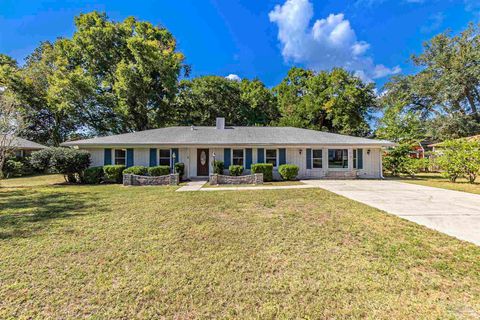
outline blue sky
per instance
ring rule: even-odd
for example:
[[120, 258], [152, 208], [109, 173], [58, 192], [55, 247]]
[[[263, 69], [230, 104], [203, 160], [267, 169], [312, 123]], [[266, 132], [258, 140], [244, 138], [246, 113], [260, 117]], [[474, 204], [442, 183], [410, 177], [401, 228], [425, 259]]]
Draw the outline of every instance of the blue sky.
[[53, 40], [59, 36], [71, 36], [74, 30], [73, 16], [94, 10], [105, 11], [112, 20], [121, 20], [130, 15], [167, 27], [177, 39], [179, 48], [186, 55], [187, 61], [192, 67], [192, 76], [211, 74], [225, 76], [232, 74], [249, 78], [258, 77], [271, 87], [280, 82], [290, 67], [294, 65], [318, 69], [326, 69], [336, 66], [343, 66], [363, 77], [381, 86], [391, 74], [400, 72], [409, 73], [415, 71], [408, 60], [411, 54], [420, 52], [422, 42], [449, 28], [455, 33], [465, 29], [469, 21], [479, 22], [480, 13], [480, 0], [357, 0], [353, 1], [279, 0], [240, 0], [126, 1], [48, 1], [0, 0], [0, 52], [10, 55], [20, 62], [43, 40]]

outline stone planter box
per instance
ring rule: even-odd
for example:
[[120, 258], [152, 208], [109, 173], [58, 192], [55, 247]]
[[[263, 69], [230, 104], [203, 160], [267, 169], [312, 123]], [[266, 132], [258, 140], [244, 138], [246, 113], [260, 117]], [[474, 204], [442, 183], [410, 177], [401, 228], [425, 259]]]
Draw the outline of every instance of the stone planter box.
[[261, 173], [257, 173], [259, 174], [254, 174], [238, 176], [233, 176], [214, 174], [210, 175], [209, 183], [210, 185], [231, 184], [263, 184], [264, 180], [263, 179], [263, 174]]
[[161, 185], [179, 185], [179, 174], [173, 174], [161, 176], [145, 176], [129, 174], [123, 174], [123, 186], [138, 186]]

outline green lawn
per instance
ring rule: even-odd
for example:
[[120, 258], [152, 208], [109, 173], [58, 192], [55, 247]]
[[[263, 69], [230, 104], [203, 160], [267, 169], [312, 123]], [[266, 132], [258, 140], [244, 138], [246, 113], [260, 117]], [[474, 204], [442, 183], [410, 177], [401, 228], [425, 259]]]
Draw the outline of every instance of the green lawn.
[[389, 178], [392, 179], [399, 179], [405, 182], [422, 185], [441, 188], [472, 193], [480, 194], [480, 183], [477, 182], [473, 184], [469, 183], [466, 179], [458, 179], [456, 183], [451, 183], [448, 179], [444, 178], [438, 173], [423, 173], [417, 175], [413, 178], [409, 177], [395, 178]]
[[[266, 319], [285, 318], [474, 319], [480, 316], [480, 247], [463, 242], [320, 189], [304, 189], [227, 192], [195, 192], [175, 193], [175, 187], [124, 187], [117, 185], [82, 186], [61, 185], [32, 187], [29, 179], [12, 181], [13, 188], [0, 188], [0, 319], [42, 319], [113, 318], [117, 319], [152, 318], [251, 318]], [[21, 184], [31, 185], [22, 189]]]

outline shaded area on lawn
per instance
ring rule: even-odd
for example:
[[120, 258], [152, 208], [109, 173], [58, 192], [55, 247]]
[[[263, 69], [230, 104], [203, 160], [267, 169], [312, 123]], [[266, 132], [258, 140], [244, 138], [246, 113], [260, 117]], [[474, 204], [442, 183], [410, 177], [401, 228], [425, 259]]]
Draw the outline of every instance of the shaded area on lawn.
[[54, 220], [72, 218], [82, 214], [86, 214], [91, 207], [96, 206], [95, 199], [92, 194], [77, 192], [73, 193], [62, 191], [59, 189], [53, 189], [48, 192], [43, 192], [27, 189], [14, 188], [7, 191], [0, 191], [0, 239], [4, 239], [16, 237], [29, 237], [39, 232], [45, 228]]

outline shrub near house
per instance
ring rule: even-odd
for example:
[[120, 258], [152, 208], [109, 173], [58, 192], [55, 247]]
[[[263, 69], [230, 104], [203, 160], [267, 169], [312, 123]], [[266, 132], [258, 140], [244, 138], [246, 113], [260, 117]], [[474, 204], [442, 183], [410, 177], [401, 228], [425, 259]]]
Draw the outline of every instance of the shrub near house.
[[281, 176], [283, 180], [294, 180], [297, 178], [299, 170], [299, 168], [297, 165], [289, 164], [280, 165], [278, 171]]
[[156, 166], [154, 167], [149, 167], [148, 170], [148, 175], [153, 176], [162, 176], [170, 174], [170, 167], [168, 166]]
[[224, 162], [219, 160], [215, 160], [213, 164], [213, 170], [215, 174], [223, 174], [224, 170]]
[[229, 171], [231, 176], [238, 176], [242, 175], [243, 171], [244, 171], [244, 167], [240, 165], [233, 165], [229, 166]]
[[107, 165], [103, 167], [104, 173], [105, 182], [110, 183], [122, 183], [123, 179], [123, 171], [127, 168], [123, 165]]
[[95, 167], [91, 167], [86, 169], [84, 173], [84, 182], [88, 184], [98, 184], [102, 182], [103, 182], [104, 176], [104, 170], [102, 166], [99, 166]]
[[144, 166], [131, 166], [133, 167], [126, 168], [123, 172], [123, 174], [127, 174], [142, 175], [147, 175], [148, 171], [148, 168]]
[[263, 175], [264, 181], [268, 182], [273, 180], [273, 165], [270, 163], [258, 163], [256, 164], [252, 164], [251, 167], [251, 171], [253, 174], [258, 173], [262, 173]]

